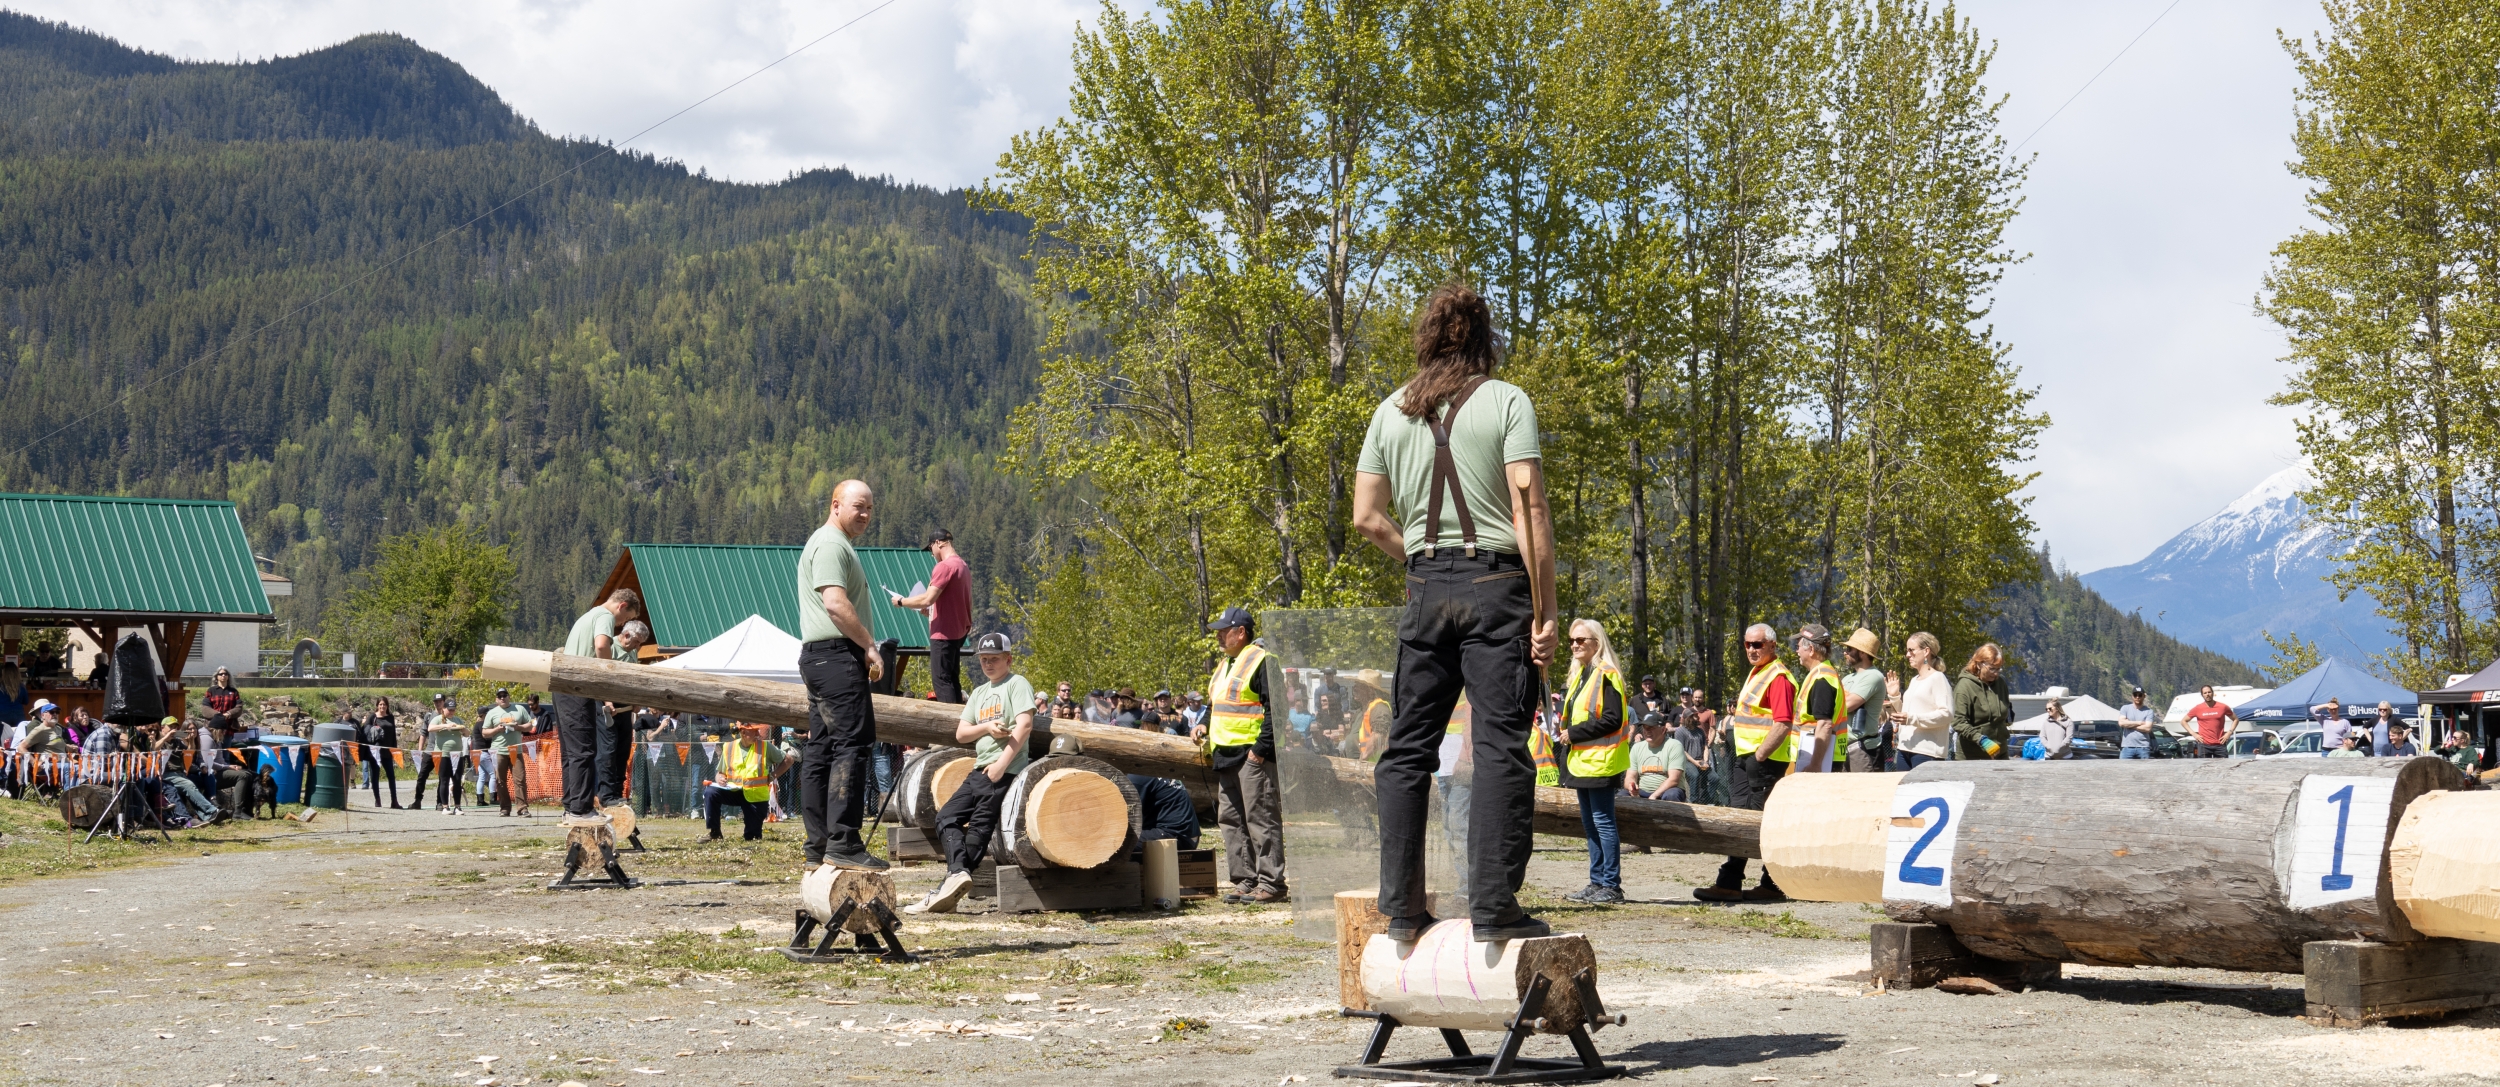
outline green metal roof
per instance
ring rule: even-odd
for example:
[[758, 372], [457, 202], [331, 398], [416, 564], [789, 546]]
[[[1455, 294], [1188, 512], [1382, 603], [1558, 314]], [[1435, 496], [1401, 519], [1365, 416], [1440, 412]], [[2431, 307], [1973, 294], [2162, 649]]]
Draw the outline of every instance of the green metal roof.
[[[802, 548], [795, 546], [635, 544], [626, 547], [659, 646], [698, 646], [753, 615], [759, 615], [794, 636], [799, 633], [797, 567]], [[928, 552], [914, 548], [857, 547], [857, 553], [872, 586], [888, 587], [907, 595], [932, 576], [936, 559]], [[893, 607], [881, 590], [870, 593], [872, 630], [880, 639], [894, 638], [905, 648], [926, 649], [929, 629], [921, 614]]]
[[232, 502], [55, 495], [0, 494], [0, 613], [16, 617], [126, 616], [136, 619], [215, 618], [269, 621], [274, 619], [250, 547]]

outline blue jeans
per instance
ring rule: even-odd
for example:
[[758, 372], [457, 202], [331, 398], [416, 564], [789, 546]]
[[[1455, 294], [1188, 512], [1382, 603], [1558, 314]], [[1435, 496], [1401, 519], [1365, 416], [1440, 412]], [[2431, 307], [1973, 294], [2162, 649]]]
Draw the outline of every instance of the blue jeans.
[[2149, 759], [2153, 756], [2150, 746], [2141, 747], [2122, 747], [2120, 754], [2120, 759]]
[[1576, 789], [1584, 831], [1589, 850], [1589, 882], [1596, 886], [1619, 890], [1621, 885], [1618, 831], [1615, 816], [1616, 788]]

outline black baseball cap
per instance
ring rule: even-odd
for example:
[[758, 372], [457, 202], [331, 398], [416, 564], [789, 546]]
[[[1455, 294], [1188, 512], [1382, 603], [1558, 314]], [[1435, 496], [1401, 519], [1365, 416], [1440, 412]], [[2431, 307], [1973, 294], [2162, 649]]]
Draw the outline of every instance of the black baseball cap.
[[1210, 631], [1217, 631], [1239, 627], [1247, 627], [1254, 621], [1251, 614], [1245, 607], [1233, 606], [1225, 609], [1209, 626]]
[[1009, 654], [1013, 652], [1013, 646], [1008, 636], [1000, 632], [993, 632], [982, 635], [977, 641], [975, 647], [976, 656]]
[[926, 550], [938, 542], [952, 542], [952, 536], [950, 531], [941, 528], [932, 532], [922, 549]]

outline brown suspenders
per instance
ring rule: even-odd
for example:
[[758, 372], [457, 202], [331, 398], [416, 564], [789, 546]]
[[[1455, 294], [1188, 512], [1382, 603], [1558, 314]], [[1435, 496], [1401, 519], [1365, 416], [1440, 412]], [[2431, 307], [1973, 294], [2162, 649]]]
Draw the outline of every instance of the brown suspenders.
[[1435, 440], [1435, 456], [1428, 499], [1426, 556], [1436, 555], [1443, 492], [1445, 484], [1455, 502], [1466, 555], [1472, 558], [1476, 554], [1477, 534], [1473, 518], [1459, 482], [1450, 443], [1450, 426], [1468, 398], [1487, 379], [1478, 377], [1471, 380], [1449, 399], [1445, 411], [1436, 416], [1428, 413], [1425, 419]]

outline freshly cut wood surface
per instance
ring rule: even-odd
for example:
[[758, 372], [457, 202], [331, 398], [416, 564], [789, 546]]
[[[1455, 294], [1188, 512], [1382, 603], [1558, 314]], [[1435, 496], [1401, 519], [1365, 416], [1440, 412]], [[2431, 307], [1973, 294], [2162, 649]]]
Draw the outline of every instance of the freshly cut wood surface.
[[966, 779], [975, 770], [973, 758], [963, 758], [940, 763], [930, 777], [929, 790], [934, 809], [942, 809], [950, 801]]
[[2424, 936], [2500, 943], [2500, 842], [2491, 829], [2500, 822], [2500, 792], [2482, 791], [2435, 792], [2416, 798], [2404, 813], [2389, 846], [2389, 876], [2394, 899], [2414, 928]]
[[821, 865], [802, 879], [801, 906], [819, 922], [828, 922], [839, 905], [847, 900], [859, 905], [845, 921], [844, 930], [855, 933], [880, 931], [874, 911], [868, 908], [871, 902], [882, 901], [889, 911], [895, 911], [897, 899], [889, 874]]
[[[801, 685], [744, 677], [723, 676], [491, 645], [482, 657], [481, 672], [489, 679], [529, 683], [545, 690], [762, 724], [808, 728], [807, 697]], [[1623, 798], [1617, 801], [1616, 813], [1621, 843], [1679, 852], [1759, 857], [1761, 813], [1731, 808]], [[1033, 750], [1046, 750], [1049, 736], [1074, 736], [1082, 743], [1085, 754], [1129, 772], [1178, 780], [1203, 802], [1212, 796], [1213, 776], [1203, 751], [1183, 737], [1060, 720], [1036, 719]], [[953, 747], [959, 707], [922, 700], [879, 695], [872, 698], [879, 739], [906, 745]], [[1533, 816], [1537, 832], [1582, 837], [1576, 793], [1562, 789], [1538, 789]], [[1371, 763], [1280, 749], [1291, 773], [1321, 773], [1370, 789], [1373, 769]]]
[[611, 821], [611, 831], [615, 838], [620, 839], [630, 838], [635, 832], [637, 827], [636, 817], [629, 803], [619, 803], [615, 808], [599, 806], [595, 809], [608, 815]]
[[1025, 803], [1025, 831], [1043, 857], [1055, 866], [1090, 869], [1112, 858], [1128, 835], [1128, 805], [1120, 790], [1104, 778], [1083, 770], [1063, 768], [1051, 771], [1032, 788]]
[[1474, 942], [1470, 920], [1456, 919], [1436, 923], [1412, 944], [1401, 944], [1380, 933], [1365, 942], [1360, 969], [1361, 986], [1371, 1010], [1394, 1017], [1401, 1025], [1468, 1030], [1504, 1030], [1533, 979], [1541, 973], [1551, 979], [1547, 996], [1535, 1016], [1546, 1020], [1539, 1033], [1562, 1034], [1586, 1022], [1572, 978], [1585, 968], [1594, 980], [1595, 953], [1584, 936], [1574, 934], [1490, 943]]
[[1790, 775], [1777, 783], [1762, 813], [1761, 838], [1764, 860], [1779, 888], [1791, 898], [1811, 901], [1881, 903], [1889, 810], [1902, 773], [1808, 773]]
[[936, 816], [943, 801], [937, 798], [933, 780], [941, 769], [954, 762], [969, 762], [973, 756], [968, 749], [948, 747], [931, 747], [913, 755], [896, 777], [896, 803], [899, 820], [934, 838], [937, 830]]
[[2285, 893], [2301, 779], [2311, 775], [2392, 778], [2388, 825], [2379, 833], [2392, 836], [2409, 804], [2426, 792], [2464, 787], [2465, 777], [2441, 759], [2408, 759], [2343, 759], [2005, 762], [1930, 762], [1905, 775], [1904, 785], [1968, 780], [1973, 792], [1958, 817], [1949, 907], [1892, 899], [1884, 907], [1895, 920], [1946, 925], [1974, 953], [2001, 960], [2202, 967], [2299, 973], [2306, 942], [2358, 938], [2394, 943], [2421, 937], [2396, 904], [2383, 853], [2374, 896], [2294, 910]]
[[[1035, 789], [1061, 771], [1074, 771], [1092, 775], [1118, 793], [1122, 810], [1104, 809], [1102, 815], [1112, 824], [1102, 828], [1103, 833], [1121, 835], [1112, 848], [1113, 854], [1123, 854], [1140, 842], [1143, 830], [1142, 803], [1126, 772], [1108, 763], [1080, 755], [1051, 755], [1030, 763], [1016, 775], [1002, 802], [995, 854], [1019, 867], [1036, 870], [1064, 866], [1044, 853], [1030, 827], [1031, 799]], [[1094, 868], [1103, 862], [1069, 867]]]
[[[1386, 933], [1388, 918], [1377, 910], [1377, 888], [1337, 892], [1333, 897], [1341, 1007], [1359, 1011], [1372, 1009], [1362, 987], [1361, 976], [1363, 955], [1371, 937]], [[1439, 907], [1437, 892], [1426, 892], [1426, 912], [1436, 912]]]

